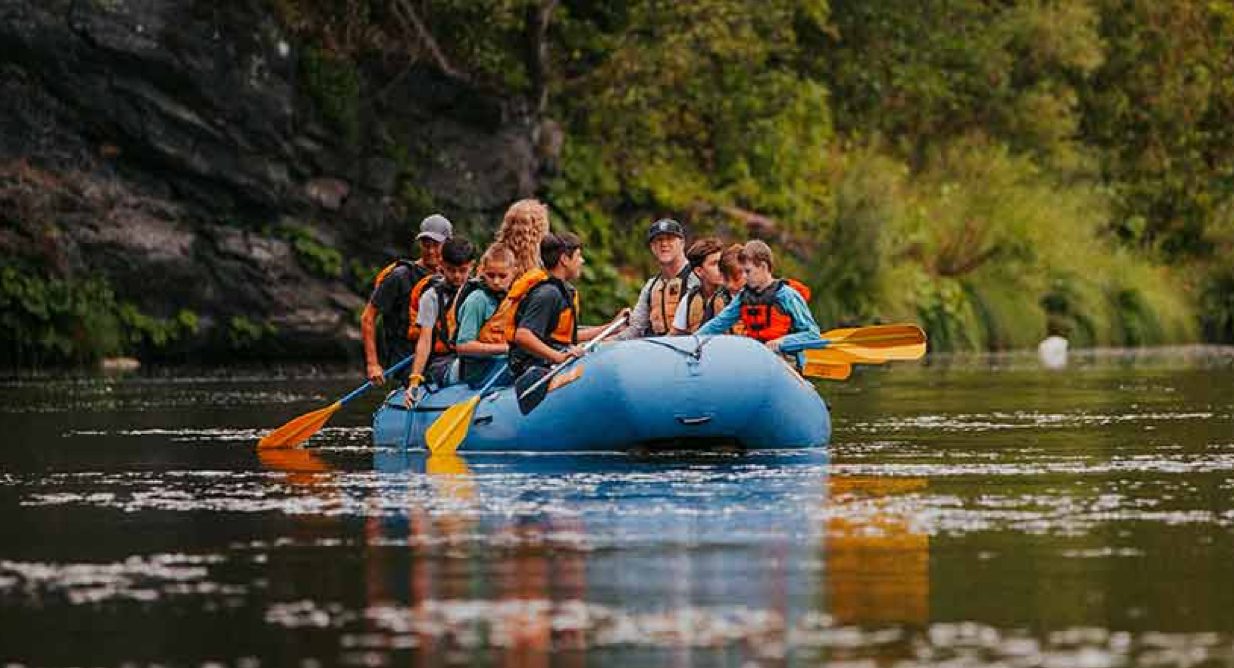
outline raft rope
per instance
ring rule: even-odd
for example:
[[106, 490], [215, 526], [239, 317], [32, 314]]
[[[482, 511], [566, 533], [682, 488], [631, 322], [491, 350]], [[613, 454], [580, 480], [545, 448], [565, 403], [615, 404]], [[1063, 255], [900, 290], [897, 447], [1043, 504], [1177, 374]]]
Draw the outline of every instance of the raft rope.
[[655, 339], [640, 339], [651, 344], [659, 345], [673, 351], [691, 358], [696, 361], [700, 361], [703, 349], [711, 340], [717, 337], [701, 338], [694, 333], [689, 337], [694, 341], [695, 345], [693, 350], [688, 350], [680, 348], [666, 341]]

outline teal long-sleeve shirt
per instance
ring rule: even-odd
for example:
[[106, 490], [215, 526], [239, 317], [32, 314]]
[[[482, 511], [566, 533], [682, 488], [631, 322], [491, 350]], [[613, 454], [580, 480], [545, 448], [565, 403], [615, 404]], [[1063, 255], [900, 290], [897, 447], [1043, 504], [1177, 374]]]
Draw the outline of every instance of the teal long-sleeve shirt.
[[[776, 299], [779, 307], [793, 319], [791, 333], [784, 337], [781, 343], [813, 340], [819, 338], [820, 330], [811, 313], [802, 295], [787, 284], [781, 284], [776, 293]], [[740, 291], [727, 305], [723, 310], [699, 329], [695, 335], [713, 335], [726, 333], [739, 321], [744, 291]]]

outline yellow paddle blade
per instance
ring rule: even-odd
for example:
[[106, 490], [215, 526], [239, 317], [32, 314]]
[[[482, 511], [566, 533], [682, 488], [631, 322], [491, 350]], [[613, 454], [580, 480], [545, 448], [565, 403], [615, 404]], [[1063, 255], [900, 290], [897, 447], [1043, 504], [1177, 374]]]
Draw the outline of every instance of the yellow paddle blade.
[[842, 328], [830, 330], [821, 334], [819, 338], [830, 340], [843, 339], [860, 328], [850, 327], [848, 328]]
[[843, 350], [857, 356], [880, 361], [864, 363], [878, 363], [889, 360], [918, 360], [926, 353], [926, 335], [919, 326], [911, 324], [895, 324], [833, 330], [822, 335], [822, 338], [831, 340], [827, 348]]
[[841, 335], [832, 337], [825, 333], [822, 337], [832, 339], [834, 345], [842, 342], [851, 345], [860, 345], [870, 347], [892, 347], [925, 343], [927, 338], [924, 332], [919, 326], [912, 324], [895, 324], [891, 325], [879, 325], [839, 330], [833, 330]]
[[859, 364], [884, 364], [887, 360], [879, 356], [864, 355], [849, 349], [833, 348], [825, 348], [821, 349], [810, 349], [803, 351], [806, 360], [818, 363]]
[[845, 342], [837, 342], [834, 349], [843, 351], [863, 359], [863, 363], [882, 363], [888, 361], [908, 361], [920, 359], [926, 352], [926, 343], [889, 346], [871, 346], [852, 344]]
[[808, 357], [802, 370], [802, 374], [807, 377], [824, 379], [829, 380], [846, 380], [851, 375], [852, 369], [852, 365], [841, 362], [822, 362], [811, 360]]
[[258, 444], [258, 449], [295, 447], [308, 439], [318, 431], [342, 405], [339, 401], [328, 406], [297, 417], [263, 437]]
[[427, 447], [432, 455], [447, 454], [453, 453], [467, 436], [473, 414], [480, 400], [480, 394], [471, 398], [453, 405], [444, 411], [433, 423], [428, 429], [425, 436]]

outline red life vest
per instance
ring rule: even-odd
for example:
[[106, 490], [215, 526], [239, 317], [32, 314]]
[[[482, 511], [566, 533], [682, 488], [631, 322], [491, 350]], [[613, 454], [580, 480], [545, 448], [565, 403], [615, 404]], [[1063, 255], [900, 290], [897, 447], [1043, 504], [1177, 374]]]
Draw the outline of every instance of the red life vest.
[[765, 343], [782, 337], [792, 333], [793, 318], [780, 307], [776, 296], [782, 285], [787, 285], [797, 291], [808, 302], [811, 293], [808, 287], [793, 279], [780, 279], [758, 293], [748, 287], [743, 288], [741, 295], [741, 309], [740, 316], [745, 335]]

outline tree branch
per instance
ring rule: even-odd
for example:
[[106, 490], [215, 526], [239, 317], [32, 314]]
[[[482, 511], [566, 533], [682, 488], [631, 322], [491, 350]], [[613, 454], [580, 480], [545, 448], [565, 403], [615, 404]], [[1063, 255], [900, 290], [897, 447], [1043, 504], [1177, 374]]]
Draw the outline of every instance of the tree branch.
[[453, 66], [434, 37], [408, 0], [392, 0], [393, 13], [402, 25], [405, 31], [409, 33], [424, 47], [432, 61], [442, 73], [452, 78], [466, 82], [471, 81], [468, 76]]

